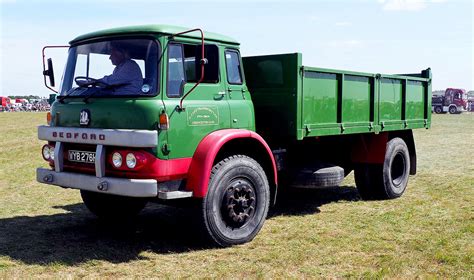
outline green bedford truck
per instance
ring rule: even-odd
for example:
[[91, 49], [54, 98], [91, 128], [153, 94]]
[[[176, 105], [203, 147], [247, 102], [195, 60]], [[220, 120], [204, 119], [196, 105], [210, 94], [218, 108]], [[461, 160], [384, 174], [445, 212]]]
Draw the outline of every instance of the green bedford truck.
[[[41, 151], [50, 168], [37, 168], [37, 182], [79, 190], [86, 207], [99, 218], [120, 218], [135, 215], [149, 202], [164, 202], [174, 200], [198, 204], [200, 224], [205, 236], [216, 245], [227, 246], [244, 243], [253, 239], [263, 226], [269, 207], [275, 203], [278, 191], [290, 187], [317, 188], [337, 185], [353, 170], [360, 197], [367, 199], [393, 199], [401, 196], [406, 189], [409, 175], [416, 174], [416, 152], [412, 129], [431, 127], [431, 72], [429, 68], [418, 74], [387, 75], [325, 69], [303, 66], [301, 53], [241, 57], [238, 42], [232, 38], [200, 30], [161, 25], [148, 25], [104, 30], [79, 36], [69, 43], [69, 55], [57, 98], [48, 115], [48, 125], [38, 127], [38, 138], [47, 142]], [[46, 63], [43, 49], [44, 76], [54, 84], [53, 62], [49, 58]]]

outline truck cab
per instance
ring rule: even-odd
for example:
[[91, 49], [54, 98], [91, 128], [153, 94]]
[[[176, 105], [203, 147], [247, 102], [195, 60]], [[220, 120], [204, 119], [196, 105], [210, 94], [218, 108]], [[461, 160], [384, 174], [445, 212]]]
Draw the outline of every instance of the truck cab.
[[[104, 160], [101, 176], [116, 176], [126, 178], [155, 179], [159, 182], [184, 179], [196, 149], [201, 140], [210, 133], [225, 128], [255, 130], [253, 104], [244, 80], [238, 42], [225, 36], [206, 33], [206, 44], [202, 45], [202, 39], [198, 32], [177, 36], [171, 36], [186, 29], [164, 26], [150, 26], [138, 28], [126, 28], [82, 35], [70, 42], [69, 55], [63, 79], [56, 102], [52, 106], [49, 127], [40, 127], [40, 134], [52, 142], [50, 149], [60, 144], [64, 153], [70, 156], [62, 162], [51, 161], [51, 165], [67, 171], [75, 170], [79, 166], [85, 173], [95, 174], [98, 168], [91, 164], [97, 144], [105, 147]], [[111, 85], [101, 81], [116, 71], [110, 58], [114, 46], [120, 46], [129, 60], [140, 68], [139, 85], [130, 89], [131, 80]], [[127, 148], [131, 149], [136, 158], [136, 165], [133, 169], [126, 165]], [[131, 146], [121, 145], [116, 137], [128, 138]], [[122, 157], [123, 165], [118, 166], [113, 164], [114, 155]], [[148, 168], [152, 161], [167, 168]], [[206, 63], [201, 65], [203, 50]], [[183, 100], [183, 96], [192, 90], [194, 91]], [[91, 158], [90, 162], [80, 159]], [[148, 30], [145, 36], [142, 30]], [[203, 79], [199, 81], [203, 70]]]
[[468, 97], [466, 91], [463, 89], [447, 88], [443, 95], [433, 96], [432, 99], [432, 111], [438, 114], [443, 113], [458, 114], [467, 111], [468, 103]]

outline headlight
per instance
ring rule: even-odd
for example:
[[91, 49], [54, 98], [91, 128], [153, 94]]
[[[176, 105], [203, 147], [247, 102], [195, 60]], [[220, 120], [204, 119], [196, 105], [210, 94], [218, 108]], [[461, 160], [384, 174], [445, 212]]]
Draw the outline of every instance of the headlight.
[[118, 168], [121, 167], [122, 163], [122, 157], [120, 153], [116, 152], [115, 152], [112, 157], [112, 162], [114, 166], [114, 167]]
[[49, 145], [44, 145], [42, 149], [42, 153], [43, 157], [45, 160], [48, 160], [52, 159], [50, 157], [50, 150], [51, 150]]
[[55, 157], [54, 159], [54, 152], [55, 148], [51, 146], [50, 147], [49, 151], [50, 153], [50, 159], [54, 161]]
[[131, 153], [128, 153], [126, 157], [126, 163], [127, 167], [131, 169], [135, 167], [137, 162], [135, 155]]

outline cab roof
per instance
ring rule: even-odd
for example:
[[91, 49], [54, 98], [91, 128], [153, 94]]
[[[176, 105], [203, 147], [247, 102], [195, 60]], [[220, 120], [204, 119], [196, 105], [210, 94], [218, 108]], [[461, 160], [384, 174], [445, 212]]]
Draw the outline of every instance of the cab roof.
[[[166, 25], [141, 25], [139, 26], [131, 26], [108, 29], [98, 31], [81, 35], [69, 42], [69, 44], [73, 45], [87, 40], [110, 36], [136, 34], [166, 34], [170, 35], [182, 32], [189, 30], [194, 28], [188, 28], [176, 26]], [[230, 37], [220, 34], [203, 31], [204, 33], [204, 37], [206, 41], [214, 41], [226, 43], [239, 45], [239, 43], [234, 39]], [[201, 33], [197, 31], [182, 35], [183, 37], [187, 37], [201, 39]]]

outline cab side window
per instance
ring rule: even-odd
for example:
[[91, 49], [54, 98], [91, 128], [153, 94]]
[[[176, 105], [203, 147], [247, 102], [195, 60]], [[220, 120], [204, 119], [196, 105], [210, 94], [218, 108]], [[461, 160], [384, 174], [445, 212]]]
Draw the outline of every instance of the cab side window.
[[[200, 62], [202, 58], [202, 45], [197, 45], [183, 44], [184, 49], [186, 74], [187, 78], [187, 82], [197, 82], [201, 77], [201, 66]], [[207, 61], [207, 62], [204, 66], [204, 75], [202, 83], [219, 83], [219, 71], [218, 48], [216, 45], [204, 45], [204, 55]]]
[[[202, 45], [184, 44], [178, 44], [174, 43], [169, 45], [168, 65], [168, 97], [181, 97], [180, 87], [185, 83], [195, 83], [199, 81], [201, 77], [201, 66], [200, 62], [202, 57]], [[202, 83], [219, 83], [219, 71], [218, 48], [216, 45], [204, 45], [204, 52], [207, 63], [204, 66], [204, 75]]]
[[242, 71], [238, 52], [233, 50], [228, 50], [225, 52], [227, 79], [229, 84], [242, 84]]
[[170, 44], [168, 52], [168, 66], [167, 89], [167, 97], [180, 97], [182, 93], [180, 89], [184, 84], [186, 80], [184, 67], [183, 50], [182, 45], [176, 44]]

